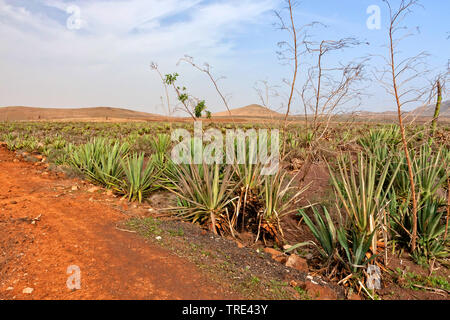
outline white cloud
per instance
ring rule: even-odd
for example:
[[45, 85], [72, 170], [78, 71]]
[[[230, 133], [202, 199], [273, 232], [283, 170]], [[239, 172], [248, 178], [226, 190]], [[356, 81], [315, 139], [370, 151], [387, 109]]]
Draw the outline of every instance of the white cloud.
[[[230, 52], [233, 47], [232, 39], [250, 24], [261, 23], [263, 15], [274, 7], [274, 0], [239, 0], [217, 1], [187, 0], [151, 0], [81, 1], [65, 2], [53, 0], [41, 0], [33, 7], [18, 6], [4, 0], [0, 0], [0, 36], [1, 42], [0, 67], [9, 80], [0, 80], [0, 104], [23, 104], [70, 105], [121, 104], [128, 100], [130, 104], [158, 103], [159, 92], [148, 92], [148, 80], [156, 87], [160, 85], [141, 71], [149, 72], [148, 65], [151, 60], [158, 60], [162, 66], [176, 64], [176, 59], [186, 53], [195, 55], [212, 59]], [[72, 4], [79, 6], [83, 27], [79, 30], [69, 30], [64, 19], [70, 18], [65, 9]], [[103, 96], [107, 92], [122, 92], [123, 98], [116, 103], [108, 96]], [[86, 88], [98, 86], [98, 94], [92, 93], [85, 97]], [[50, 8], [57, 11], [62, 20], [48, 14]], [[120, 79], [128, 79], [133, 81], [128, 85], [117, 79], [120, 72]], [[54, 90], [49, 99], [45, 90]], [[30, 81], [38, 76], [40, 80], [36, 82]], [[141, 99], [136, 94], [149, 96]], [[18, 97], [22, 97], [22, 101], [16, 101]]]

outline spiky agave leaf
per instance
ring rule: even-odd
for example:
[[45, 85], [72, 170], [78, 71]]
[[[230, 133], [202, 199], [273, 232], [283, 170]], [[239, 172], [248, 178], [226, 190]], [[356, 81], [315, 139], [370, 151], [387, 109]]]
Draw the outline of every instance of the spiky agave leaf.
[[322, 206], [325, 218], [324, 220], [316, 207], [312, 207], [315, 223], [311, 220], [304, 210], [299, 210], [299, 213], [303, 218], [307, 226], [313, 234], [319, 244], [316, 244], [317, 247], [322, 256], [328, 260], [329, 260], [334, 256], [338, 243], [336, 227], [335, 226], [326, 207]]
[[141, 202], [152, 192], [159, 188], [158, 180], [160, 176], [160, 172], [150, 159], [145, 166], [145, 157], [144, 153], [136, 154], [138, 153], [133, 153], [132, 155], [127, 157], [122, 163], [126, 178], [120, 186], [116, 185], [121, 191], [127, 195], [129, 201], [137, 201]]

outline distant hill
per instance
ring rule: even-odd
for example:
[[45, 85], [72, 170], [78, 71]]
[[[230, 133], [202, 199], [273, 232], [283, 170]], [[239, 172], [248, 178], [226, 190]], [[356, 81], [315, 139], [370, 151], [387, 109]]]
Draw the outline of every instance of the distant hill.
[[[416, 119], [420, 121], [430, 121], [434, 115], [435, 108], [436, 104], [431, 104], [426, 106], [418, 108], [412, 111], [408, 112], [403, 112], [403, 116], [412, 119]], [[376, 112], [364, 111], [356, 113], [357, 116], [374, 120], [378, 119], [382, 119], [386, 120], [391, 119], [396, 120], [397, 116], [397, 111], [393, 110], [392, 111]], [[447, 122], [447, 124], [450, 120], [450, 101], [442, 102], [441, 109], [439, 117], [440, 121]]]
[[283, 116], [281, 113], [279, 113], [257, 104], [253, 104], [247, 106], [227, 111], [212, 114], [212, 118], [225, 118], [229, 117], [244, 118], [264, 118], [268, 119], [273, 118], [279, 118]]
[[[105, 107], [81, 108], [70, 109], [62, 108], [10, 107], [0, 107], [0, 121], [91, 121], [95, 122], [100, 121], [115, 121], [119, 122], [128, 121], [191, 121], [191, 117], [167, 117], [160, 115], [119, 108]], [[253, 104], [244, 107], [216, 113], [212, 114], [212, 120], [220, 122], [236, 121], [241, 122], [252, 122], [278, 120], [284, 120], [284, 114], [269, 109], [257, 104]], [[396, 121], [397, 117], [396, 111], [374, 112], [363, 111], [358, 113], [335, 116], [334, 121], [339, 121], [351, 117], [360, 120], [379, 121]], [[429, 105], [404, 114], [415, 118], [419, 121], [430, 121], [434, 113], [435, 105]], [[450, 122], [450, 101], [444, 101], [441, 108], [440, 121], [445, 122]], [[289, 121], [304, 121], [303, 115], [289, 115]]]
[[100, 121], [111, 120], [151, 120], [165, 118], [162, 116], [143, 112], [139, 112], [125, 109], [108, 107], [78, 108], [74, 109], [56, 108], [17, 107], [0, 107], [0, 121], [24, 121], [47, 120], [96, 120]]
[[[428, 117], [433, 117], [434, 115], [436, 105], [434, 103], [430, 105], [418, 108], [411, 112], [415, 115], [423, 116]], [[450, 117], [450, 100], [448, 101], [442, 102], [440, 113], [440, 117]]]

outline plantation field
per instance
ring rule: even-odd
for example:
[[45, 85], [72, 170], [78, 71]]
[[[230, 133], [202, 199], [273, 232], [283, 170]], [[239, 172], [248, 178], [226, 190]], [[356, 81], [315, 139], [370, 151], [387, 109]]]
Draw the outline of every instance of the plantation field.
[[[4, 252], [12, 249], [6, 243], [25, 230], [10, 222], [19, 219], [21, 210], [10, 208], [12, 191], [16, 198], [33, 196], [31, 208], [38, 209], [40, 198], [47, 199], [42, 214], [44, 219], [53, 209], [49, 193], [60, 211], [70, 207], [70, 219], [62, 213], [42, 220], [58, 231], [85, 230], [90, 238], [84, 245], [90, 248], [98, 242], [109, 244], [98, 250], [108, 256], [120, 251], [122, 259], [144, 259], [146, 264], [153, 265], [144, 238], [157, 253], [155, 260], [170, 259], [174, 274], [180, 274], [184, 259], [189, 261], [189, 268], [202, 286], [197, 297], [187, 294], [196, 285], [179, 275], [186, 282], [180, 291], [170, 278], [165, 279], [167, 287], [156, 287], [150, 298], [208, 298], [206, 288], [218, 288], [220, 283], [228, 283], [223, 289], [214, 291], [218, 298], [293, 299], [448, 299], [450, 275], [449, 269], [450, 241], [448, 236], [449, 194], [450, 126], [441, 124], [433, 134], [427, 123], [407, 126], [408, 144], [417, 197], [417, 246], [411, 247], [414, 230], [409, 172], [398, 126], [389, 124], [333, 123], [325, 131], [292, 123], [286, 127], [274, 121], [265, 123], [231, 123], [208, 121], [203, 124], [203, 130], [214, 128], [225, 134], [228, 130], [279, 129], [280, 165], [273, 175], [261, 175], [262, 165], [250, 163], [251, 148], [248, 141], [244, 143], [246, 154], [244, 164], [175, 164], [171, 157], [172, 147], [171, 134], [176, 128], [193, 132], [193, 124], [186, 122], [4, 122], [0, 123], [0, 140], [3, 146], [0, 166], [4, 166], [2, 179], [7, 180], [6, 171], [11, 170], [9, 186], [0, 190], [2, 205], [1, 226], [11, 233], [1, 239]], [[149, 298], [136, 292], [147, 288], [130, 286], [130, 296], [122, 286], [116, 295], [104, 293], [94, 285], [89, 293], [95, 298], [103, 294], [108, 298]], [[0, 263], [1, 285], [9, 288], [16, 273], [5, 263]], [[70, 262], [64, 252], [64, 236], [51, 240], [61, 264]], [[148, 278], [136, 261], [129, 268], [135, 273], [130, 281], [142, 277], [153, 287], [154, 279]], [[372, 290], [368, 284], [371, 276], [368, 266], [377, 266], [380, 286]], [[115, 241], [138, 247], [139, 254], [134, 258], [126, 249], [116, 248]], [[72, 298], [56, 290], [53, 295], [48, 287], [36, 297]], [[80, 255], [87, 260], [96, 255], [93, 248]], [[93, 229], [107, 230], [108, 240], [99, 236]], [[39, 239], [40, 233], [28, 225], [25, 229]], [[51, 251], [46, 247], [42, 254], [52, 260]], [[116, 269], [101, 265], [113, 277]], [[62, 199], [58, 199], [58, 184], [63, 186]], [[73, 298], [90, 298], [80, 293], [74, 293]], [[40, 250], [30, 249], [35, 255], [39, 259]], [[85, 268], [95, 269], [95, 264], [86, 264]], [[99, 279], [90, 277], [91, 285]], [[23, 200], [14, 200], [16, 207]], [[30, 186], [26, 187], [27, 172]], [[64, 226], [65, 218], [71, 226]], [[24, 261], [32, 263], [28, 255]]]

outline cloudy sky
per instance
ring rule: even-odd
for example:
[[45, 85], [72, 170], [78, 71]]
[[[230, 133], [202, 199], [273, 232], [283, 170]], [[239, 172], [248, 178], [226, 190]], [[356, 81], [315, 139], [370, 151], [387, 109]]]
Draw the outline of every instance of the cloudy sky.
[[[208, 62], [217, 76], [226, 76], [219, 84], [225, 93], [230, 95], [230, 105], [237, 107], [258, 102], [258, 96], [253, 88], [257, 80], [266, 80], [283, 90], [283, 78], [289, 77], [290, 67], [280, 63], [276, 56], [277, 42], [285, 40], [285, 35], [272, 25], [276, 21], [274, 10], [283, 9], [283, 1], [279, 0], [28, 0], [0, 0], [0, 106], [17, 105], [48, 107], [81, 107], [104, 106], [123, 107], [146, 112], [163, 113], [160, 97], [164, 94], [158, 75], [150, 69], [150, 61], [156, 61], [163, 73], [179, 72], [181, 84], [185, 85], [193, 95], [204, 98], [212, 111], [223, 110], [222, 105], [205, 75], [184, 64], [177, 65], [178, 60], [186, 54], [193, 56], [198, 63]], [[386, 54], [386, 8], [381, 0], [303, 0], [294, 12], [298, 26], [313, 21], [321, 21], [329, 27], [313, 32], [314, 39], [336, 39], [351, 36], [367, 41], [369, 45], [341, 52], [331, 60], [335, 63], [368, 54], [374, 55], [370, 67], [380, 64], [375, 55]], [[450, 2], [446, 0], [423, 0], [424, 8], [418, 8], [406, 22], [412, 27], [420, 26], [415, 37], [404, 41], [402, 52], [416, 53], [426, 49], [431, 55], [428, 61], [432, 70], [439, 70], [448, 63], [450, 48], [450, 40], [446, 40], [450, 29], [447, 16], [450, 11]], [[367, 110], [378, 111], [389, 109], [393, 105], [392, 100], [374, 80], [362, 107]], [[366, 25], [367, 9], [371, 5], [380, 5], [382, 15], [381, 30], [369, 30]], [[281, 102], [274, 99], [275, 109]], [[302, 110], [298, 103], [296, 111]]]

